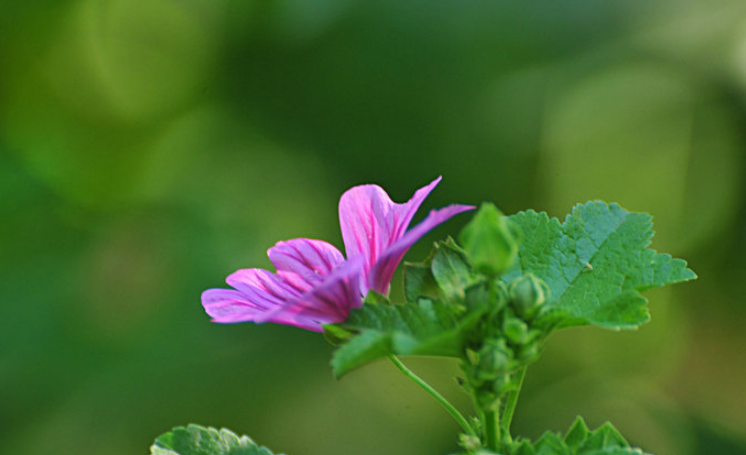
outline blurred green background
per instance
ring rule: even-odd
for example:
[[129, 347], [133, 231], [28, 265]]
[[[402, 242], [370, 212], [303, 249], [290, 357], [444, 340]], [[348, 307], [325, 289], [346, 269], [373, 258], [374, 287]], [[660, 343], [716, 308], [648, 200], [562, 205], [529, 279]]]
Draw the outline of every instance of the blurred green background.
[[[332, 349], [319, 335], [284, 326], [212, 325], [200, 306], [200, 291], [222, 285], [225, 276], [240, 267], [269, 267], [264, 251], [276, 241], [294, 237], [325, 238], [342, 247], [335, 206], [342, 191], [357, 183], [378, 182], [399, 202], [441, 173], [445, 178], [421, 211], [455, 202], [495, 201], [507, 214], [530, 207], [561, 217], [577, 202], [600, 198], [655, 215], [657, 248], [689, 260], [700, 281], [651, 293], [653, 321], [635, 334], [579, 329], [554, 335], [542, 360], [531, 368], [515, 421], [516, 432], [536, 438], [543, 429], [565, 430], [580, 413], [595, 427], [608, 418], [632, 441], [659, 455], [746, 454], [746, 301], [746, 199], [746, 3], [741, 0], [486, 1], [342, 0], [1, 0], [0, 15], [0, 454], [144, 454], [156, 435], [188, 422], [228, 427], [289, 455], [436, 455], [454, 451], [458, 427], [436, 404], [382, 361], [335, 382], [327, 365]], [[411, 359], [407, 362], [466, 410], [469, 399], [455, 387], [456, 365], [443, 359]], [[409, 253], [410, 260], [424, 257], [434, 239], [457, 232], [467, 215], [437, 229]]]

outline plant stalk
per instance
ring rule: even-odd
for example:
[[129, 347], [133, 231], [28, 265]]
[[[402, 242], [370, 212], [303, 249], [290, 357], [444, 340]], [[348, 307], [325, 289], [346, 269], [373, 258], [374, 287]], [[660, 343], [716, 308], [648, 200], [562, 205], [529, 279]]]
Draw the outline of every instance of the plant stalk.
[[515, 380], [517, 384], [515, 389], [510, 392], [507, 398], [500, 424], [503, 436], [508, 442], [512, 442], [512, 436], [511, 438], [510, 428], [518, 399], [523, 383], [527, 368], [527, 366], [523, 366], [518, 372], [514, 380]]
[[497, 453], [498, 447], [500, 440], [500, 421], [498, 411], [494, 410], [484, 410], [484, 419], [483, 423], [484, 427], [485, 442], [486, 448], [487, 448]]
[[390, 355], [388, 356], [391, 361], [404, 375], [415, 383], [436, 400], [446, 411], [452, 415], [468, 435], [476, 436], [473, 428], [459, 411], [439, 393], [422, 379], [409, 369], [394, 355]]

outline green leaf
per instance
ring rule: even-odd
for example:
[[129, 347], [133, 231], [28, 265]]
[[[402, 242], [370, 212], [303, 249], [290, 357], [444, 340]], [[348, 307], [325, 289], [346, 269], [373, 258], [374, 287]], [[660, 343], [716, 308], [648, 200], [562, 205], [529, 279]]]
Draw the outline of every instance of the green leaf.
[[392, 333], [370, 330], [361, 333], [336, 350], [332, 358], [331, 363], [335, 377], [340, 377], [357, 367], [388, 355], [392, 352]]
[[404, 287], [406, 299], [411, 302], [415, 302], [421, 297], [436, 299], [439, 294], [439, 289], [431, 270], [430, 263], [405, 263], [404, 268]]
[[524, 439], [515, 443], [511, 451], [511, 455], [535, 455], [535, 451], [534, 447], [529, 440]]
[[580, 448], [588, 437], [590, 432], [582, 417], [578, 416], [576, 420], [566, 435], [564, 439], [565, 444], [573, 450], [575, 451]]
[[229, 430], [225, 429], [206, 428], [195, 424], [190, 424], [186, 427], [177, 427], [157, 438], [151, 449], [151, 455], [274, 455], [267, 447], [259, 447], [247, 436], [238, 436]]
[[594, 431], [590, 431], [582, 418], [578, 417], [565, 436], [550, 432], [546, 433], [532, 445], [528, 440], [518, 440], [511, 445], [510, 455], [645, 455], [640, 449], [630, 447], [626, 441], [610, 423], [606, 423]]
[[534, 445], [536, 455], [573, 455], [560, 436], [554, 433], [546, 432], [542, 436]]
[[351, 332], [336, 324], [327, 324], [323, 326], [323, 334], [325, 339], [333, 345], [336, 346], [340, 345], [352, 338], [354, 334]]
[[471, 308], [468, 312], [464, 307], [426, 299], [401, 305], [366, 305], [352, 311], [347, 320], [339, 325], [346, 330], [359, 333], [335, 351], [331, 362], [335, 376], [340, 377], [355, 368], [371, 361], [391, 354], [400, 355], [432, 355], [460, 357], [462, 350], [464, 334], [478, 322], [485, 310], [484, 307]]
[[363, 303], [365, 304], [382, 305], [387, 305], [391, 303], [387, 296], [372, 290], [369, 290], [367, 295]]
[[686, 262], [648, 248], [653, 235], [651, 216], [644, 213], [630, 213], [615, 204], [594, 201], [575, 206], [562, 224], [555, 218], [549, 218], [546, 214], [527, 211], [513, 215], [509, 218], [523, 231], [523, 238], [516, 263], [502, 278], [507, 282], [527, 273], [532, 273], [546, 283], [550, 290], [550, 299], [544, 306], [542, 314], [552, 313], [552, 317], [562, 316], [561, 326], [588, 324], [614, 329], [635, 328], [649, 319], [647, 300], [638, 293], [648, 289], [695, 279], [696, 275], [687, 267]]
[[433, 278], [445, 297], [451, 300], [463, 300], [465, 290], [473, 280], [473, 273], [465, 254], [461, 248], [457, 246], [453, 240], [449, 238], [447, 242], [440, 242], [436, 245], [431, 267]]
[[586, 439], [579, 448], [578, 452], [582, 454], [588, 452], [592, 453], [599, 450], [613, 448], [627, 448], [630, 446], [627, 442], [611, 423], [607, 422], [588, 435]]

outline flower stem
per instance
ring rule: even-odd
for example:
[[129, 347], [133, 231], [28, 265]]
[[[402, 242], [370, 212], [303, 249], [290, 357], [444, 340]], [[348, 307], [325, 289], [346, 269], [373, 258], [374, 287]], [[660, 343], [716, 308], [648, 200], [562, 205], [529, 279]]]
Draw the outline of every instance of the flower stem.
[[509, 393], [503, 413], [500, 425], [505, 438], [510, 442], [512, 439], [510, 433], [510, 428], [513, 416], [526, 372], [528, 366], [523, 366], [518, 372], [515, 378], [516, 388]]
[[419, 386], [430, 395], [450, 413], [461, 426], [468, 435], [475, 435], [474, 429], [472, 427], [460, 412], [438, 392], [404, 365], [395, 355], [389, 355], [388, 357], [395, 366], [408, 378]]
[[486, 448], [491, 450], [497, 452], [500, 439], [500, 429], [498, 411], [494, 410], [484, 410], [484, 419], [483, 423], [484, 427], [485, 441]]

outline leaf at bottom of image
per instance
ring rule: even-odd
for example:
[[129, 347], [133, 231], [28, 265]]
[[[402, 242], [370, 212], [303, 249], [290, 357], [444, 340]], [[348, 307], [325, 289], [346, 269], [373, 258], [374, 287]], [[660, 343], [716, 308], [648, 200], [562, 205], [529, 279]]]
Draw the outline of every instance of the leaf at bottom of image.
[[260, 447], [247, 436], [239, 436], [227, 429], [218, 429], [192, 424], [185, 427], [175, 427], [169, 432], [159, 436], [151, 447], [151, 455], [276, 455], [265, 447]]

